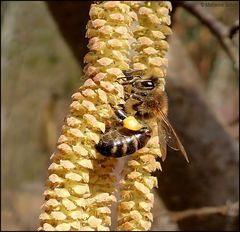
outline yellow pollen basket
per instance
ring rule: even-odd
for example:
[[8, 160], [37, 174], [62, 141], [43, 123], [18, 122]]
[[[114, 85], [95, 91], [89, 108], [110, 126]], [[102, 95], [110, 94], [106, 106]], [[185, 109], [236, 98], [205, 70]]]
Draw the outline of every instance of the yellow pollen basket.
[[126, 128], [130, 130], [135, 131], [139, 130], [143, 127], [142, 126], [135, 118], [136, 117], [130, 116], [127, 117], [127, 118], [123, 120], [123, 124], [124, 128]]

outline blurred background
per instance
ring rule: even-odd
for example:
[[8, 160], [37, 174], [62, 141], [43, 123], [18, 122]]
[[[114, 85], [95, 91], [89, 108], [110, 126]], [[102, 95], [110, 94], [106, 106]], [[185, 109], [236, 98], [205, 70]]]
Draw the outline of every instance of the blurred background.
[[[239, 180], [239, 78], [238, 70], [239, 28], [239, 5], [238, 1], [201, 1], [193, 2], [174, 4], [172, 23], [173, 34], [169, 39], [170, 44], [167, 89], [169, 97], [169, 117], [177, 131], [190, 157], [190, 165], [186, 163], [176, 151], [168, 150], [168, 157], [163, 166], [163, 172], [155, 172], [159, 180], [159, 188], [155, 191], [154, 218], [152, 230], [170, 231], [195, 230], [214, 230], [222, 231], [239, 230], [238, 218]], [[50, 156], [54, 151], [64, 118], [67, 114], [72, 95], [83, 82], [82, 75], [83, 57], [86, 52], [85, 26], [88, 20], [90, 1], [81, 2], [65, 1], [51, 2], [37, 1], [1, 1], [1, 144], [1, 230], [36, 230], [43, 197], [44, 185]], [[196, 16], [199, 12], [194, 11], [197, 5], [203, 13], [212, 16], [214, 26], [218, 21], [228, 33], [221, 44], [218, 33], [213, 33], [211, 24], [204, 23]]]

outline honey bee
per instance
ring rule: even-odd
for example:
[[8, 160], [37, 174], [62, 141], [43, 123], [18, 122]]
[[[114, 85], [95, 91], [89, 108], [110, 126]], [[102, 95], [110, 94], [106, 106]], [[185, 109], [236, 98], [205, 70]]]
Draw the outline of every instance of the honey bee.
[[[122, 126], [124, 120], [130, 120], [130, 123], [136, 123], [133, 119], [127, 116], [123, 110], [115, 108], [114, 111], [116, 118], [120, 125], [113, 129], [110, 128], [106, 133], [102, 135], [99, 142], [95, 147], [98, 152], [105, 156], [116, 157], [116, 158], [125, 156], [131, 154], [144, 147], [148, 141], [151, 137], [152, 131], [147, 125], [142, 126], [137, 128], [137, 130], [131, 130], [127, 128]], [[132, 129], [132, 124], [131, 127]]]
[[[118, 157], [129, 155], [144, 147], [152, 135], [152, 129], [146, 124], [136, 127], [131, 125], [129, 128], [124, 124], [125, 120], [131, 118], [127, 115], [131, 115], [143, 122], [149, 119], [156, 118], [158, 129], [159, 145], [163, 162], [166, 159], [167, 145], [175, 150], [180, 150], [184, 157], [189, 162], [187, 154], [181, 142], [167, 117], [168, 111], [168, 101], [166, 92], [161, 88], [159, 79], [153, 76], [147, 79], [142, 78], [143, 73], [136, 70], [133, 71], [124, 71], [124, 77], [118, 78], [118, 80], [124, 87], [126, 104], [120, 108], [112, 108], [116, 116], [118, 122], [117, 126], [113, 124], [111, 128], [107, 130], [107, 132], [102, 135], [99, 142], [95, 147], [103, 156]], [[137, 73], [138, 71], [139, 75], [133, 75], [133, 73]]]

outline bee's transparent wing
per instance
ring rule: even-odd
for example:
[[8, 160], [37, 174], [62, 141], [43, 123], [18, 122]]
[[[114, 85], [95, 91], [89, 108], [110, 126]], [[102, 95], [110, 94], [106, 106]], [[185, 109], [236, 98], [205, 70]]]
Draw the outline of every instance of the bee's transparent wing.
[[161, 154], [162, 161], [164, 161], [166, 159], [167, 147], [166, 143], [166, 139], [165, 136], [166, 138], [165, 130], [163, 129], [161, 120], [157, 119], [158, 133], [159, 143]]
[[[187, 161], [188, 162], [189, 162], [187, 154], [181, 142], [171, 124], [168, 119], [165, 115], [160, 109], [159, 111], [161, 118], [158, 118], [157, 120], [158, 126], [158, 130], [163, 130], [157, 133], [160, 135], [159, 141], [162, 140], [162, 135], [164, 138], [164, 139], [169, 147], [176, 150], [180, 150], [183, 155]], [[164, 162], [166, 155], [161, 157]]]

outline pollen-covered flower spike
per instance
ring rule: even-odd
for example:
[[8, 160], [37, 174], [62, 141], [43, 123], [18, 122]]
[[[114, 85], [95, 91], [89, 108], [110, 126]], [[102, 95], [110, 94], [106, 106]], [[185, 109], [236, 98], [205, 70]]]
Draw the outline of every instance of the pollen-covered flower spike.
[[[118, 225], [117, 230], [122, 231], [141, 231], [150, 229], [153, 218], [151, 211], [153, 204], [154, 198], [151, 190], [158, 185], [157, 178], [152, 176], [151, 173], [157, 169], [161, 169], [160, 163], [156, 161], [156, 157], [160, 155], [161, 157], [157, 136], [152, 136], [146, 147], [145, 147], [133, 154], [131, 159], [124, 168], [122, 173], [123, 177], [120, 188], [120, 193], [121, 199], [118, 206]], [[136, 43], [132, 46], [135, 50], [137, 54], [133, 56], [131, 62], [134, 69], [143, 71], [145, 77], [154, 76], [160, 78], [161, 87], [164, 91], [166, 69], [168, 62], [165, 56], [169, 46], [166, 40], [166, 36], [171, 35], [169, 10], [171, 12], [171, 3], [167, 1], [143, 1], [145, 2], [137, 1], [130, 2], [127, 4], [136, 12], [138, 19], [138, 23], [133, 32]], [[157, 126], [153, 119], [151, 122], [154, 135], [157, 135]]]
[[58, 142], [56, 151], [51, 157], [52, 163], [49, 168], [49, 175], [46, 184], [47, 187], [44, 193], [45, 201], [42, 207], [44, 212], [40, 215], [40, 226], [38, 230], [49, 231], [61, 231], [80, 230], [78, 231], [108, 230], [111, 222], [110, 213], [110, 206], [112, 202], [116, 200], [114, 195], [115, 189], [113, 185], [115, 178], [111, 173], [116, 161], [112, 158], [106, 158], [96, 152], [94, 146], [99, 140], [101, 133], [105, 131], [105, 122], [113, 117], [113, 113], [110, 106], [124, 103], [123, 99], [124, 95], [122, 86], [114, 80], [118, 77], [123, 75], [122, 70], [129, 70], [129, 61], [127, 57], [129, 52], [131, 34], [129, 27], [135, 15], [134, 13], [130, 12], [130, 7], [124, 3], [112, 1], [109, 1], [97, 4], [92, 4], [90, 10], [90, 21], [88, 22], [86, 35], [89, 39], [88, 47], [90, 51], [84, 58], [86, 65], [84, 69], [86, 80], [84, 84], [72, 97], [73, 101], [70, 106], [70, 111], [62, 128], [62, 132]]

